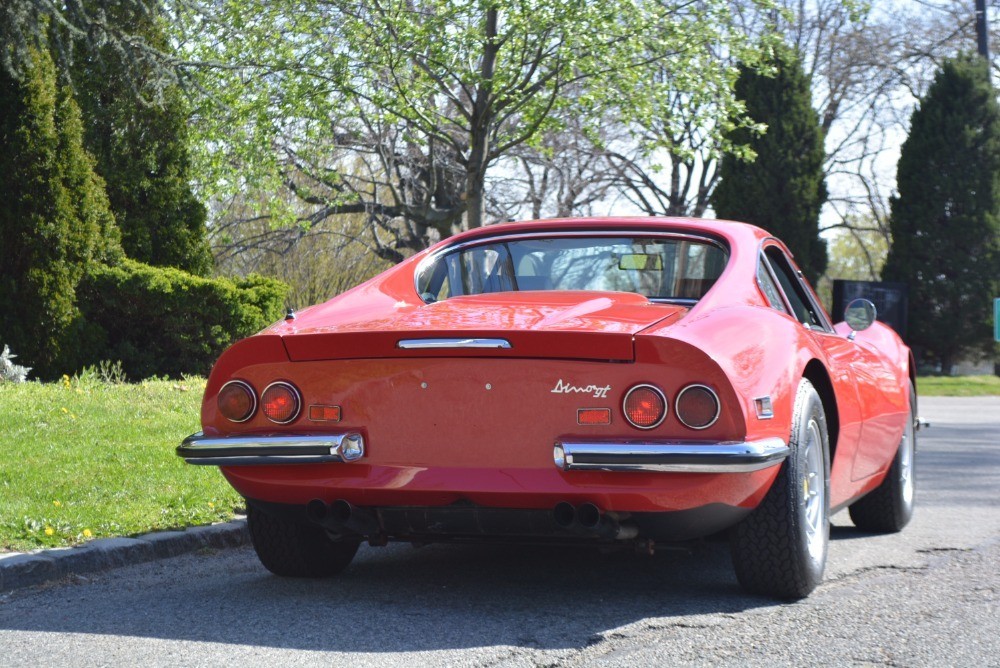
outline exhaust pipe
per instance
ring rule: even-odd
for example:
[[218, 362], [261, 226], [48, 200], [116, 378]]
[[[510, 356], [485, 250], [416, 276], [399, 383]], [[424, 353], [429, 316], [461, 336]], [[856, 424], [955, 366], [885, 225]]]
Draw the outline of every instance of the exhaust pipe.
[[576, 518], [576, 510], [569, 502], [560, 502], [554, 507], [553, 514], [553, 518], [557, 526], [566, 529], [570, 528]]
[[321, 499], [314, 499], [307, 504], [306, 512], [309, 519], [325, 528], [338, 532], [346, 531], [364, 535], [373, 535], [379, 532], [379, 523], [375, 514], [364, 508], [357, 507], [342, 499], [338, 499], [328, 506]]
[[307, 505], [306, 512], [309, 519], [316, 523], [323, 524], [326, 519], [327, 519], [328, 511], [326, 504], [320, 499], [312, 499]]
[[355, 513], [354, 507], [348, 502], [342, 499], [338, 499], [331, 504], [329, 509], [331, 518], [341, 525], [346, 525]]
[[354, 506], [347, 501], [339, 498], [330, 507], [332, 517], [346, 529], [365, 536], [371, 536], [380, 532], [380, 526], [377, 516], [371, 510]]
[[593, 503], [585, 502], [575, 509], [575, 524], [560, 524], [560, 520], [568, 517], [565, 505], [571, 512], [574, 508], [568, 503], [558, 504], [554, 512], [557, 524], [565, 528], [569, 528], [583, 534], [598, 536], [605, 539], [622, 540], [629, 540], [638, 536], [638, 527], [632, 523], [623, 523], [617, 513], [605, 513]]
[[596, 505], [588, 502], [580, 505], [577, 511], [577, 518], [581, 526], [585, 529], [594, 529], [598, 527], [601, 522], [603, 515]]

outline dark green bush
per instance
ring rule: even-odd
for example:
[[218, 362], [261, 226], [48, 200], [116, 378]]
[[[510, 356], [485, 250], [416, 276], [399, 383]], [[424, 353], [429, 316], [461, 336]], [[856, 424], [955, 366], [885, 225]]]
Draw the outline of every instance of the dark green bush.
[[281, 317], [289, 286], [275, 280], [256, 276], [236, 280], [203, 278], [172, 268], [155, 267], [127, 259], [119, 266], [99, 266], [89, 271], [78, 288], [78, 305], [85, 321], [79, 331], [77, 368], [104, 360], [120, 360], [127, 375], [134, 379], [156, 375], [207, 374], [219, 354], [234, 341], [257, 332]]
[[69, 87], [58, 84], [55, 64], [46, 50], [33, 49], [22, 80], [14, 78], [0, 65], [0, 186], [5, 200], [0, 208], [0, 342], [9, 345], [38, 378], [59, 377], [65, 356], [75, 351], [74, 334], [81, 318], [74, 298], [80, 279], [89, 267], [99, 262], [114, 264], [122, 254], [114, 221], [101, 178], [93, 171], [93, 161], [83, 148], [81, 115]]

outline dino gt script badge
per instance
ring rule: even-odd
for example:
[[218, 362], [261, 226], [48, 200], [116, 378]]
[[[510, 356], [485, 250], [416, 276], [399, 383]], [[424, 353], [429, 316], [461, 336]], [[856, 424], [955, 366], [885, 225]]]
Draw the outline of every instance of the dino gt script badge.
[[560, 378], [550, 393], [561, 393], [566, 394], [573, 393], [590, 394], [595, 398], [606, 398], [608, 393], [611, 389], [611, 385], [600, 386], [592, 384], [585, 386], [577, 386], [566, 383]]

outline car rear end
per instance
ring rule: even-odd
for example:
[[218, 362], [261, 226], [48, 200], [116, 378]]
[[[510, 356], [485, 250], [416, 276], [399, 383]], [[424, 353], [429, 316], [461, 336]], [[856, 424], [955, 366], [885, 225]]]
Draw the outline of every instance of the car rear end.
[[[636, 539], [681, 540], [711, 534], [738, 521], [762, 500], [788, 448], [782, 438], [747, 439], [744, 406], [717, 365], [695, 346], [662, 335], [663, 323], [682, 318], [687, 309], [665, 306], [646, 321], [569, 330], [377, 331], [253, 337], [227, 352], [211, 374], [203, 406], [203, 432], [189, 438], [177, 451], [191, 463], [219, 465], [227, 479], [254, 506], [266, 512], [365, 537], [374, 542], [492, 539], [620, 541]], [[641, 330], [659, 322], [661, 334], [646, 337]]]

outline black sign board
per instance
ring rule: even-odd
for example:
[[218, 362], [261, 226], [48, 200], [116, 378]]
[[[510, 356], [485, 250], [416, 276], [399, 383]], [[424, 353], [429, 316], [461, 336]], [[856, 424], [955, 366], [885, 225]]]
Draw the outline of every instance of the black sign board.
[[833, 310], [831, 314], [835, 321], [842, 320], [846, 305], [854, 299], [863, 298], [872, 301], [876, 306], [878, 320], [892, 327], [902, 338], [906, 339], [906, 333], [908, 306], [908, 286], [904, 283], [843, 280], [833, 280]]

